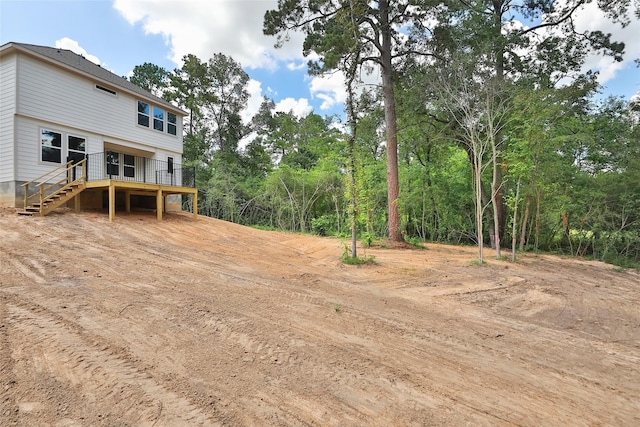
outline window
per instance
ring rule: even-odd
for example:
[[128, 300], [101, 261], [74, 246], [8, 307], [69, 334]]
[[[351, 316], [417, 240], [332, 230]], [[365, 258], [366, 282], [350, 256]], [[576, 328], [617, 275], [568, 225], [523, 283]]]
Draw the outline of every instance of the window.
[[107, 168], [107, 174], [110, 176], [119, 176], [119, 153], [110, 151], [106, 152]]
[[150, 119], [150, 109], [149, 104], [145, 103], [141, 101], [138, 101], [138, 125], [149, 127]]
[[68, 150], [68, 160], [73, 160], [75, 163], [85, 158], [86, 148], [86, 142], [85, 138], [69, 135], [67, 136]]
[[158, 107], [153, 106], [153, 111], [153, 126], [155, 130], [162, 131], [164, 130], [164, 110]]
[[127, 154], [123, 154], [123, 173], [125, 177], [134, 178], [135, 176], [135, 156]]
[[138, 110], [137, 112], [138, 116], [137, 121], [138, 125], [153, 129], [161, 132], [165, 132], [171, 135], [177, 135], [178, 129], [178, 116], [174, 113], [169, 112], [162, 108], [143, 101], [137, 100]]
[[62, 137], [61, 133], [51, 131], [43, 129], [41, 131], [41, 161], [46, 162], [61, 163], [62, 157]]
[[176, 114], [167, 112], [167, 120], [168, 124], [167, 127], [167, 132], [172, 135], [176, 135], [177, 133], [177, 118]]

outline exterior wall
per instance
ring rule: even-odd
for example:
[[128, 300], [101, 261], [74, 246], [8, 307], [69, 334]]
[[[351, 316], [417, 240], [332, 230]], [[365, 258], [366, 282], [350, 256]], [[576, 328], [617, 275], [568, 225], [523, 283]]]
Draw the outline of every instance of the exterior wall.
[[[170, 156], [176, 165], [182, 162], [182, 116], [179, 111], [173, 111], [160, 104], [163, 109], [177, 114], [177, 136], [146, 127], [138, 125], [138, 99], [154, 106], [152, 101], [50, 63], [41, 61], [21, 52], [3, 54], [0, 63], [0, 206], [10, 206], [21, 207], [24, 193], [22, 184], [43, 175], [66, 161], [69, 151], [67, 135], [85, 138], [85, 154], [103, 153], [108, 150], [156, 159], [165, 163]], [[42, 161], [42, 129], [62, 134], [61, 163]], [[83, 199], [87, 199], [85, 205], [97, 208], [102, 206], [102, 196], [88, 193]], [[96, 83], [115, 91], [115, 95], [96, 88]], [[171, 196], [171, 207], [179, 206]], [[137, 163], [136, 170], [141, 169]]]
[[19, 202], [23, 199], [23, 187], [21, 187], [22, 182], [10, 181], [6, 181], [4, 182], [0, 182], [0, 207], [22, 207], [23, 202]]
[[181, 120], [178, 120], [178, 136], [137, 125], [137, 98], [116, 88], [110, 88], [117, 92], [116, 96], [95, 88], [96, 81], [41, 62], [22, 54], [18, 59], [20, 72], [18, 90], [20, 95], [17, 106], [18, 114], [78, 129], [90, 129], [95, 133], [126, 141], [134, 141], [145, 146], [151, 151], [159, 149], [175, 152], [182, 152], [182, 136]]
[[15, 82], [17, 55], [8, 55], [1, 58], [0, 63], [0, 206], [14, 206], [14, 202], [16, 193], [15, 172], [14, 162], [15, 160], [14, 142], [15, 138], [13, 125], [15, 109], [16, 86]]
[[81, 129], [71, 128], [57, 124], [53, 124], [29, 118], [19, 116], [15, 120], [15, 132], [18, 149], [16, 159], [17, 171], [16, 175], [17, 179], [26, 182], [36, 178], [50, 171], [61, 164], [59, 163], [45, 162], [41, 161], [41, 144], [40, 140], [41, 136], [41, 130], [45, 129], [62, 134], [62, 148], [61, 152], [62, 162], [65, 163], [68, 153], [68, 147], [66, 141], [66, 135], [72, 135], [85, 138], [86, 148], [86, 153], [98, 152], [102, 152], [103, 148], [103, 137], [99, 135]]

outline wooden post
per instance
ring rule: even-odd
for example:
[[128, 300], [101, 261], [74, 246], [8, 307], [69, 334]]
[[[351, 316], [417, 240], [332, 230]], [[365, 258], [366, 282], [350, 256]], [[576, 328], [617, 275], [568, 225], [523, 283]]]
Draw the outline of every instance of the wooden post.
[[157, 195], [156, 199], [157, 203], [157, 220], [160, 221], [162, 220], [163, 206], [163, 197], [162, 190], [157, 190]]
[[125, 209], [127, 213], [130, 213], [131, 209], [131, 205], [130, 198], [131, 195], [129, 190], [125, 190]]
[[74, 198], [74, 207], [76, 212], [80, 212], [81, 208], [81, 202], [80, 197], [81, 199], [81, 194], [77, 194]]
[[111, 223], [114, 219], [115, 215], [115, 187], [111, 182], [109, 185], [109, 201], [108, 205], [109, 213], [109, 220]]
[[192, 210], [193, 208], [193, 218], [196, 219], [197, 219], [198, 213], [197, 202], [198, 204], [197, 195], [197, 191], [193, 193], [192, 203], [193, 205]]
[[24, 197], [23, 208], [26, 209], [28, 204], [29, 188], [29, 183], [26, 183], [24, 186]]

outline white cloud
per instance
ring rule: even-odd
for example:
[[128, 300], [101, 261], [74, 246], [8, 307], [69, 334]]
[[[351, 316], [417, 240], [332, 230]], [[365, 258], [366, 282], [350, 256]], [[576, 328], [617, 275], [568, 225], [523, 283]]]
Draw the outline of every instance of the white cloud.
[[[615, 78], [618, 72], [627, 67], [634, 67], [633, 60], [640, 57], [640, 45], [638, 42], [638, 34], [640, 34], [640, 20], [636, 19], [632, 19], [630, 24], [626, 28], [621, 28], [620, 24], [616, 24], [610, 21], [603, 13], [598, 10], [596, 3], [591, 3], [586, 5], [584, 9], [579, 12], [575, 21], [578, 31], [591, 30], [599, 30], [606, 34], [611, 33], [613, 41], [620, 41], [625, 43], [625, 56], [623, 62], [616, 62], [610, 57], [603, 57], [599, 55], [591, 55], [587, 60], [585, 67], [586, 70], [591, 69], [599, 70], [600, 72], [598, 79], [601, 85]], [[634, 83], [640, 83], [640, 77], [639, 81]]]
[[94, 55], [89, 54], [85, 49], [80, 46], [78, 42], [69, 38], [65, 37], [60, 39], [55, 42], [55, 47], [57, 48], [69, 50], [77, 54], [81, 55], [88, 60], [98, 65], [102, 65], [101, 61]]
[[297, 62], [293, 61], [287, 64], [287, 68], [291, 71], [301, 70], [305, 68], [306, 68], [307, 63], [304, 61]]
[[275, 69], [281, 60], [301, 59], [302, 55], [301, 43], [302, 39], [300, 34], [294, 34], [291, 41], [279, 49], [274, 49], [275, 37], [264, 36], [262, 32], [264, 15], [267, 10], [277, 8], [277, 0], [247, 0], [243, 1], [223, 0], [184, 0], [179, 2], [162, 0], [114, 0], [114, 8], [132, 25], [140, 24], [148, 34], [162, 35], [171, 50], [170, 59], [180, 67], [183, 55], [193, 54], [202, 60], [207, 60], [216, 53], [222, 53], [232, 57], [244, 67]]
[[262, 94], [261, 82], [253, 79], [250, 79], [247, 86], [247, 89], [249, 93], [249, 99], [246, 107], [242, 113], [242, 118], [244, 123], [248, 123], [259, 110], [261, 104], [263, 99]]
[[310, 86], [310, 93], [323, 101], [320, 107], [321, 110], [328, 110], [332, 108], [337, 104], [341, 104], [345, 102], [347, 97], [345, 87], [344, 74], [340, 71], [336, 71], [336, 72], [319, 76], [315, 76], [311, 79]]
[[314, 109], [309, 103], [309, 101], [305, 98], [296, 99], [289, 97], [278, 102], [275, 106], [275, 111], [283, 112], [285, 113], [292, 112], [296, 117], [301, 118], [305, 117]]
[[[577, 11], [573, 20], [578, 33], [597, 30], [601, 31], [605, 34], [611, 34], [613, 41], [625, 43], [625, 53], [623, 62], [617, 62], [611, 57], [595, 53], [588, 56], [581, 71], [585, 72], [589, 70], [598, 71], [598, 83], [604, 84], [618, 77], [618, 72], [628, 67], [635, 67], [634, 60], [640, 56], [640, 45], [637, 41], [640, 33], [640, 20], [632, 18], [630, 24], [624, 28], [618, 23], [613, 22], [599, 9], [596, 2], [586, 4], [582, 9]], [[562, 3], [564, 4], [566, 0], [559, 0], [558, 4]], [[554, 29], [549, 31], [558, 31]], [[633, 5], [631, 12], [633, 13]]]

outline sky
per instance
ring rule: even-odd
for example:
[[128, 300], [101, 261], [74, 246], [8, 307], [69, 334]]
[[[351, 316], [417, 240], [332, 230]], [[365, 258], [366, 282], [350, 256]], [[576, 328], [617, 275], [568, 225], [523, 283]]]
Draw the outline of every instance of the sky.
[[[216, 53], [222, 53], [232, 57], [241, 64], [250, 77], [249, 91], [252, 96], [243, 117], [248, 120], [257, 111], [264, 95], [274, 100], [279, 111], [292, 111], [301, 118], [312, 111], [321, 115], [342, 115], [345, 96], [341, 74], [322, 77], [309, 77], [306, 68], [307, 59], [302, 56], [302, 36], [294, 35], [289, 43], [278, 49], [274, 48], [275, 38], [262, 35], [262, 22], [265, 11], [276, 8], [278, 0], [0, 0], [0, 45], [10, 42], [26, 43], [68, 49], [80, 54], [120, 76], [128, 76], [135, 66], [148, 62], [172, 70], [181, 66], [183, 55], [194, 54], [202, 61], [207, 61]], [[586, 67], [599, 71], [600, 82], [604, 87], [603, 96], [623, 96], [626, 100], [640, 91], [640, 70], [633, 61], [640, 56], [640, 23], [637, 19], [624, 29], [607, 22], [601, 14], [588, 8], [577, 17], [576, 22], [581, 29], [599, 29], [626, 43], [625, 61], [616, 64], [609, 58], [594, 55], [588, 59]]]

